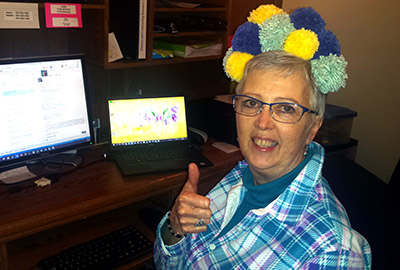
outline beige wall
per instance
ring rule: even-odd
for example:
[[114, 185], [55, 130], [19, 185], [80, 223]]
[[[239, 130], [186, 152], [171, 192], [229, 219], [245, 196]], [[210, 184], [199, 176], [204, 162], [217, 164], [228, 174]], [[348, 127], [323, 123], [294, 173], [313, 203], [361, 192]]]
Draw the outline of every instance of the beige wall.
[[328, 103], [346, 107], [358, 112], [358, 116], [353, 121], [352, 137], [358, 140], [358, 147], [356, 161], [363, 166], [388, 183], [398, 160], [400, 156], [400, 15], [399, 17], [400, 0], [299, 0], [283, 0], [283, 10], [291, 12], [294, 8], [312, 6], [324, 19], [327, 25], [327, 29], [331, 30], [338, 38], [342, 48], [342, 53], [348, 62], [348, 73], [349, 77], [346, 88], [328, 96]]

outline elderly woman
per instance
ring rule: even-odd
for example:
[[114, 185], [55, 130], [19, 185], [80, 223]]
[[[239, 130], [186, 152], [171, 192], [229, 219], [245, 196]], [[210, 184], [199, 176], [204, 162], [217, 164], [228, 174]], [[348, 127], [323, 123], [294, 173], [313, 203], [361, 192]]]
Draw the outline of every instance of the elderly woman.
[[233, 98], [233, 104], [236, 114], [238, 141], [245, 160], [241, 162], [218, 183], [205, 198], [195, 193], [200, 170], [194, 164], [190, 164], [188, 179], [171, 210], [158, 227], [154, 252], [155, 264], [160, 269], [371, 269], [370, 247], [365, 239], [351, 228], [347, 214], [321, 174], [324, 157], [324, 149], [312, 140], [322, 124], [326, 95], [322, 93], [314, 78], [311, 62], [284, 50], [270, 50], [256, 55], [247, 62]]

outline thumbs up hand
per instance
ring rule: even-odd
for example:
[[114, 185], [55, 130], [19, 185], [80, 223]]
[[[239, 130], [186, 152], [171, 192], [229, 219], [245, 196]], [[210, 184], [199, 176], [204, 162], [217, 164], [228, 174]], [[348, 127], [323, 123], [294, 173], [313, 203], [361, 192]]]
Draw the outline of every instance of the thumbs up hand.
[[170, 218], [171, 226], [174, 233], [184, 234], [185, 233], [198, 233], [206, 230], [211, 218], [210, 200], [206, 197], [197, 194], [197, 187], [200, 174], [197, 165], [193, 163], [189, 164], [188, 178], [180, 194], [179, 194], [171, 211]]

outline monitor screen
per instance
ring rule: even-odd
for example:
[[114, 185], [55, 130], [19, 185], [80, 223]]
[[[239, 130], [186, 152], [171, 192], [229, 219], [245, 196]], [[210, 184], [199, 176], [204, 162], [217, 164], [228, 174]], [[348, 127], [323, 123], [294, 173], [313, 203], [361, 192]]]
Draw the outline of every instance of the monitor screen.
[[161, 142], [182, 140], [187, 139], [187, 127], [186, 120], [185, 101], [183, 96], [177, 96], [173, 97], [141, 98], [108, 99], [108, 105], [110, 124], [111, 141], [113, 146], [125, 145], [144, 144]]
[[18, 59], [0, 59], [0, 169], [19, 164], [23, 165], [27, 161], [47, 157], [59, 153], [89, 145], [93, 143], [92, 128], [86, 84], [85, 64], [83, 55], [68, 55], [64, 56], [53, 56]]

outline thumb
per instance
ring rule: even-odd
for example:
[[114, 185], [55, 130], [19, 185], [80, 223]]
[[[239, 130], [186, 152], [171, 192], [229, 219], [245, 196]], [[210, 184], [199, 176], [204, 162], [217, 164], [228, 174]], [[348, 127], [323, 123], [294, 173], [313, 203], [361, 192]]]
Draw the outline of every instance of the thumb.
[[196, 164], [195, 163], [191, 163], [188, 167], [188, 178], [183, 188], [183, 190], [188, 192], [197, 193], [198, 180], [199, 180], [200, 173], [198, 168]]

